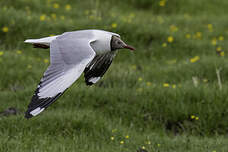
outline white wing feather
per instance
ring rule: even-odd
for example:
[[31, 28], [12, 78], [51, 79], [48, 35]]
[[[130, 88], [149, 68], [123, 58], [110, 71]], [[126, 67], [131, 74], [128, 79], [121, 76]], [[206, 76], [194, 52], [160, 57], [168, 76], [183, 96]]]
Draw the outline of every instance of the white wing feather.
[[72, 85], [80, 76], [83, 72], [87, 64], [94, 58], [95, 54], [95, 53], [91, 47], [90, 44], [93, 40], [89, 39], [79, 39], [72, 33], [62, 35], [52, 42], [50, 48], [51, 48], [50, 52], [51, 64], [45, 72], [40, 84], [39, 91], [38, 95], [40, 98], [53, 97], [59, 93], [61, 93]]
[[37, 44], [41, 44], [50, 46], [50, 43], [58, 37], [59, 36], [50, 36], [52, 37], [48, 37], [37, 39], [30, 39], [23, 41], [26, 43]]

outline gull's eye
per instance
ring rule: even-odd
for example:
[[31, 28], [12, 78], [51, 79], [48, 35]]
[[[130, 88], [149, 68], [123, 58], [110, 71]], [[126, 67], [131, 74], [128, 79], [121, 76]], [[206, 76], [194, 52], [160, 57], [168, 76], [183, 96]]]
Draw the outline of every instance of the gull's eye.
[[117, 41], [117, 44], [120, 45], [122, 43], [119, 41]]

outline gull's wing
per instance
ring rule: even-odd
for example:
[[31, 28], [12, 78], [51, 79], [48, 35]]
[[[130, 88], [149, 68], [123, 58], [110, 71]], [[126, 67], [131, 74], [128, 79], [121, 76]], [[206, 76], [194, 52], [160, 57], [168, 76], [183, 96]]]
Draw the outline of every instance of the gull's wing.
[[75, 34], [72, 32], [70, 33], [66, 33], [59, 37], [51, 43], [50, 48], [50, 60], [51, 64], [50, 65], [44, 74], [36, 90], [28, 107], [28, 109], [25, 115], [26, 118], [30, 118], [39, 114], [40, 113], [51, 104], [59, 97], [63, 94], [65, 90], [71, 86], [80, 76], [89, 62], [91, 62], [95, 55], [94, 51], [90, 45], [90, 43], [94, 41], [91, 35], [85, 35]]
[[116, 50], [115, 52], [111, 52], [104, 54], [100, 55], [96, 55], [95, 57], [85, 69], [84, 72], [85, 81], [87, 85], [91, 85], [97, 82], [105, 73], [108, 69], [112, 62], [116, 54]]

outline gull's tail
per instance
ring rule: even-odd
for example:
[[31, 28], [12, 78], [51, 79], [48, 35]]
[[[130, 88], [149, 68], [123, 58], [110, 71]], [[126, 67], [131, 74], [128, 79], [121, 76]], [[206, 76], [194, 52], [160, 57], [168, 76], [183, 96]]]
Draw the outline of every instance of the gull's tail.
[[28, 39], [23, 42], [33, 44], [34, 48], [42, 48], [46, 49], [50, 47], [50, 43], [58, 37], [59, 36], [50, 36], [52, 37], [48, 37], [37, 39]]

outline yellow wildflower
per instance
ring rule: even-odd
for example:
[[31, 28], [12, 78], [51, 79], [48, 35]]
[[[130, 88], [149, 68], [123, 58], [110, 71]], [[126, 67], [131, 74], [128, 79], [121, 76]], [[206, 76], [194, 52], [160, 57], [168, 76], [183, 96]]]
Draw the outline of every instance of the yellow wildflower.
[[220, 56], [224, 57], [225, 55], [224, 51], [221, 51], [220, 54]]
[[169, 43], [172, 43], [174, 40], [175, 39], [171, 36], [169, 36], [167, 40], [168, 40]]
[[195, 117], [195, 120], [199, 120], [199, 117]]
[[212, 24], [208, 24], [208, 29], [212, 29], [213, 27], [213, 25]]
[[171, 25], [170, 27], [170, 31], [173, 32], [177, 32], [178, 30], [178, 29], [175, 25]]
[[16, 53], [18, 54], [22, 54], [22, 51], [21, 50], [17, 50]]
[[142, 146], [142, 149], [145, 150], [145, 146]]
[[224, 40], [224, 37], [223, 36], [219, 36], [219, 40], [222, 41]]
[[9, 31], [9, 28], [5, 26], [2, 28], [2, 30], [5, 34], [6, 33]]
[[149, 141], [147, 141], [146, 144], [150, 145], [152, 143]]
[[165, 0], [160, 0], [159, 4], [161, 7], [165, 6], [166, 2]]
[[201, 58], [198, 56], [196, 56], [190, 59], [191, 64], [192, 63], [196, 62]]
[[116, 23], [112, 23], [111, 26], [112, 28], [116, 28], [117, 26], [117, 24]]
[[213, 38], [211, 42], [213, 44], [211, 45], [216, 45], [217, 43], [217, 39], [215, 38]]
[[162, 47], [167, 47], [167, 43], [164, 43], [163, 42]]
[[151, 86], [151, 82], [147, 82], [146, 84], [147, 86]]
[[169, 84], [168, 83], [164, 83], [163, 86], [164, 87], [169, 87]]
[[176, 87], [175, 83], [174, 85], [173, 83], [172, 88], [175, 89]]
[[5, 53], [3, 51], [0, 51], [0, 56], [1, 56]]
[[221, 47], [217, 47], [216, 50], [217, 51], [219, 52], [223, 49]]
[[124, 144], [124, 141], [120, 141], [120, 144]]
[[196, 38], [201, 39], [202, 37], [202, 32], [197, 32], [196, 34]]
[[138, 81], [142, 81], [143, 80], [141, 76], [140, 78], [139, 76]]
[[109, 139], [114, 140], [114, 137], [113, 136]]
[[46, 19], [46, 15], [44, 14], [43, 13], [40, 17], [40, 21], [44, 21]]
[[50, 61], [48, 59], [44, 59], [44, 63], [48, 63]]
[[59, 4], [58, 3], [54, 3], [53, 6], [53, 8], [58, 9], [59, 8]]
[[125, 138], [128, 139], [129, 137], [129, 135], [126, 135]]
[[67, 4], [65, 7], [66, 10], [69, 11], [71, 10], [71, 5]]
[[188, 39], [192, 38], [191, 37], [191, 34], [187, 34], [184, 36]]
[[206, 25], [208, 26], [208, 30], [211, 32], [213, 32], [213, 25], [211, 24]]
[[191, 119], [195, 119], [195, 116], [193, 115], [191, 115]]

